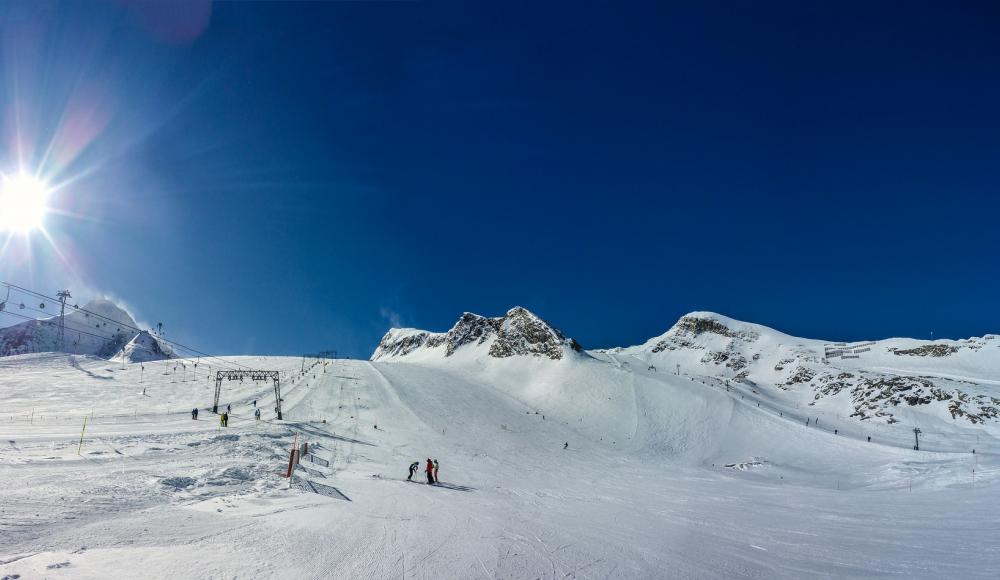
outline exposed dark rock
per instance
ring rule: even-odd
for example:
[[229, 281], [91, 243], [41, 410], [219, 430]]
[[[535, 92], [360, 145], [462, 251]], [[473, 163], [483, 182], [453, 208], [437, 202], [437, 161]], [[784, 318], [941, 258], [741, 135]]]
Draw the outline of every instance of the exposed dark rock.
[[568, 346], [574, 351], [579, 352], [583, 349], [575, 340], [566, 338], [562, 333], [522, 307], [516, 307], [508, 312], [506, 316], [500, 319], [497, 338], [491, 346], [489, 353], [492, 357], [503, 358], [518, 355], [540, 355], [555, 360], [563, 358], [563, 345]]
[[471, 313], [464, 313], [452, 328], [446, 333], [430, 333], [423, 331], [408, 331], [390, 330], [383, 338], [373, 356], [373, 360], [384, 358], [405, 356], [421, 348], [434, 348], [445, 346], [443, 355], [449, 357], [467, 345], [489, 345], [488, 355], [495, 358], [504, 358], [523, 355], [542, 356], [555, 360], [563, 358], [566, 347], [575, 352], [582, 352], [582, 346], [522, 307], [514, 307], [502, 317], [490, 318]]
[[951, 346], [943, 344], [930, 344], [911, 349], [890, 349], [896, 356], [918, 356], [941, 357], [948, 356], [958, 351], [958, 347]]

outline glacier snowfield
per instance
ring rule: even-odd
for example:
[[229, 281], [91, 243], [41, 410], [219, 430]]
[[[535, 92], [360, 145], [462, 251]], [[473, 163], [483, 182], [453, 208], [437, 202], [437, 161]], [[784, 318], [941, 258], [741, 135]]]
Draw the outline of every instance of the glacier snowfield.
[[[995, 578], [1000, 565], [1000, 464], [995, 427], [954, 428], [950, 438], [927, 428], [927, 450], [913, 451], [911, 427], [902, 423], [876, 426], [801, 404], [765, 388], [725, 382], [717, 377], [652, 370], [625, 354], [596, 353], [588, 358], [495, 360], [474, 357], [463, 363], [333, 360], [306, 361], [288, 357], [227, 357], [247, 367], [283, 370], [284, 421], [275, 421], [270, 383], [223, 382], [222, 403], [234, 407], [228, 429], [210, 411], [217, 362], [204, 359], [123, 365], [88, 356], [45, 353], [0, 358], [0, 578]], [[291, 480], [283, 477], [293, 440], [310, 447]], [[422, 484], [425, 459], [439, 459], [441, 486]], [[422, 462], [413, 482], [406, 481], [408, 465]], [[254, 399], [263, 411], [262, 421], [253, 420]], [[820, 427], [804, 425], [804, 417], [820, 417]]]

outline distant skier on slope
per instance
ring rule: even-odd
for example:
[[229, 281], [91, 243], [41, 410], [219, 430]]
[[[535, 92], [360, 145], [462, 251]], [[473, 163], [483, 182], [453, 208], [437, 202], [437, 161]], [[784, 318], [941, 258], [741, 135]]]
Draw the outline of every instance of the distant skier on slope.
[[258, 408], [256, 409], [255, 410], [255, 418], [256, 420], [260, 420], [261, 413], [259, 408]]
[[227, 404], [227, 414], [230, 413], [231, 413], [231, 404]]
[[434, 467], [432, 460], [428, 457], [425, 471], [427, 476], [428, 484], [434, 484], [435, 482], [433, 472]]
[[564, 445], [564, 450], [568, 449], [568, 442], [565, 442]]
[[408, 481], [412, 481], [412, 477], [415, 473], [416, 471], [419, 467], [419, 461], [414, 461], [409, 467], [409, 474], [407, 478]]
[[227, 415], [226, 413], [222, 413], [221, 415], [220, 413], [220, 426], [222, 427], [226, 427], [227, 425]]
[[197, 420], [198, 416], [198, 409], [196, 408], [195, 407], [192, 411], [192, 418], [193, 420]]
[[434, 478], [435, 482], [440, 482], [439, 475], [439, 464], [438, 462], [435, 458], [433, 462], [434, 466]]

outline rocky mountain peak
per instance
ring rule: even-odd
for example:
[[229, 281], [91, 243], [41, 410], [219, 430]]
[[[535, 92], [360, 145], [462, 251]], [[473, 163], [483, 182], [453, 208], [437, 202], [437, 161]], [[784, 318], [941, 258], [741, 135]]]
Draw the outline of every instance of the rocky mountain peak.
[[429, 354], [447, 358], [467, 348], [483, 347], [485, 356], [496, 358], [506, 358], [516, 356], [529, 356], [544, 357], [554, 360], [562, 359], [566, 352], [582, 352], [580, 345], [523, 307], [513, 307], [504, 316], [492, 318], [469, 312], [464, 313], [447, 333], [435, 333], [414, 329], [392, 329], [385, 335], [372, 357], [373, 361], [415, 355]]

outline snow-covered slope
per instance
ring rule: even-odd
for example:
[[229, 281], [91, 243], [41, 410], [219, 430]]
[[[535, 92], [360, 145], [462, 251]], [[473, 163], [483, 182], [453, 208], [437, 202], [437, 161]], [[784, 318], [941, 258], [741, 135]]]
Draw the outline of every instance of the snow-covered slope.
[[158, 340], [147, 331], [141, 331], [120, 351], [112, 357], [115, 361], [124, 359], [127, 362], [147, 362], [163, 360], [173, 358], [176, 356], [168, 345]]
[[[1000, 532], [993, 508], [1000, 490], [1000, 435], [995, 421], [931, 413], [935, 405], [898, 403], [893, 416], [851, 417], [843, 393], [820, 396], [808, 382], [787, 384], [789, 375], [773, 366], [793, 355], [810, 369], [860, 362], [836, 355], [847, 347], [799, 339], [709, 313], [690, 314], [663, 336], [638, 347], [579, 353], [570, 339], [520, 308], [497, 320], [466, 315], [448, 332], [390, 331], [373, 361], [320, 360], [303, 369], [300, 357], [240, 357], [123, 365], [91, 357], [49, 353], [0, 358], [5, 445], [0, 446], [0, 576], [99, 578], [137, 568], [150, 578], [422, 578], [871, 578], [992, 578], [1000, 562], [991, 542]], [[887, 342], [882, 357], [928, 376], [967, 381], [988, 392], [992, 341], [984, 339], [972, 362], [950, 358], [965, 353], [909, 341]], [[285, 420], [275, 420], [273, 384], [249, 379], [222, 382], [221, 404], [233, 408], [228, 428], [210, 413], [216, 370], [235, 368], [279, 370]], [[420, 484], [422, 470], [407, 482], [407, 465], [439, 459], [441, 484]], [[293, 442], [310, 444], [292, 479], [282, 478]], [[921, 427], [921, 451], [912, 450], [913, 427]], [[890, 373], [867, 366], [864, 373]]]
[[894, 423], [901, 420], [918, 424], [921, 420], [970, 426], [1000, 422], [1000, 342], [995, 335], [959, 340], [927, 341], [903, 338], [849, 343], [834, 343], [793, 337], [761, 325], [745, 323], [711, 312], [695, 312], [682, 317], [669, 331], [638, 346], [594, 352], [596, 356], [617, 355], [666, 372], [708, 376], [749, 385], [785, 402], [852, 417], [863, 422]]
[[[133, 318], [123, 309], [107, 299], [94, 299], [79, 309], [67, 305], [65, 320], [65, 346], [61, 345], [59, 339], [60, 319], [58, 315], [35, 321], [27, 321], [0, 329], [0, 356], [38, 352], [63, 352], [109, 358], [122, 349], [137, 333], [134, 329], [138, 326]], [[6, 304], [12, 312], [26, 311], [33, 316], [38, 316], [33, 310], [40, 305], [32, 305]]]
[[[0, 576], [101, 578], [138, 568], [148, 578], [614, 578], [870, 578], [992, 578], [999, 562], [990, 542], [1000, 531], [992, 510], [1000, 483], [996, 437], [984, 431], [975, 456], [958, 440], [927, 433], [929, 451], [912, 451], [906, 430], [895, 424], [872, 430], [872, 443], [856, 425], [807, 427], [793, 408], [781, 414], [742, 383], [729, 391], [709, 379], [650, 370], [619, 354], [553, 360], [543, 356], [490, 357], [430, 357], [420, 362], [323, 361], [300, 373], [301, 358], [241, 357], [173, 370], [187, 361], [126, 366], [89, 357], [49, 353], [0, 358], [5, 445], [0, 446]], [[285, 421], [275, 420], [271, 382], [226, 381], [221, 403], [233, 406], [228, 428], [208, 412], [217, 366], [280, 370]], [[406, 481], [409, 463], [439, 459], [441, 485]], [[282, 477], [295, 440], [310, 444], [291, 481]], [[203, 410], [197, 421], [189, 417], [195, 405]], [[90, 419], [81, 444], [83, 415]]]
[[403, 329], [389, 329], [372, 356], [371, 360], [431, 360], [452, 357], [457, 354], [464, 359], [479, 357], [503, 358], [529, 356], [558, 360], [580, 353], [582, 349], [576, 341], [571, 339], [523, 307], [514, 307], [501, 317], [489, 318], [473, 313], [464, 313], [450, 330], [444, 333], [436, 333], [409, 328]]
[[[468, 364], [498, 380], [524, 374], [525, 367], [534, 369], [520, 382], [529, 384], [561, 367], [533, 364], [530, 359], [592, 364], [591, 358], [622, 368], [642, 368], [644, 372], [674, 373], [726, 386], [741, 385], [767, 397], [777, 405], [849, 418], [857, 422], [892, 424], [902, 421], [910, 425], [931, 424], [953, 427], [1000, 424], [1000, 341], [994, 335], [964, 340], [921, 341], [909, 338], [851, 343], [834, 343], [794, 337], [761, 325], [743, 322], [710, 312], [694, 312], [680, 318], [666, 333], [637, 346], [579, 353], [579, 345], [523, 308], [515, 308], [499, 319], [465, 313], [448, 333], [435, 333], [414, 329], [391, 329], [371, 357], [373, 361], [419, 362], [456, 368]], [[547, 378], [550, 390], [558, 388], [558, 382]], [[496, 363], [513, 356], [505, 365]]]

